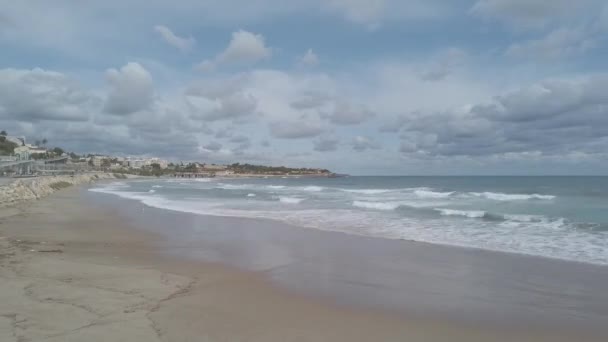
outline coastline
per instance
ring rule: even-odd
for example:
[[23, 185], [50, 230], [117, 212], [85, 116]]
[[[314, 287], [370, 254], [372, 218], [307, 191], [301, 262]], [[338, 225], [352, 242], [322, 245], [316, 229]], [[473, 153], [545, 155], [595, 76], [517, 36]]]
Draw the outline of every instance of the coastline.
[[[497, 325], [474, 321], [465, 324], [431, 312], [421, 315], [362, 305], [342, 305], [314, 292], [286, 291], [273, 282], [281, 275], [303, 285], [314, 280], [329, 288], [334, 277], [341, 274], [335, 267], [344, 261], [339, 254], [368, 256], [389, 245], [374, 240], [331, 233], [289, 230], [274, 236], [274, 243], [258, 239], [278, 232], [281, 227], [263, 227], [268, 223], [242, 219], [231, 220], [169, 212], [160, 209], [146, 208], [132, 201], [110, 197], [100, 201], [90, 201], [86, 189], [74, 187], [57, 193], [48, 198], [1, 211], [0, 241], [5, 251], [0, 258], [0, 298], [5, 304], [0, 310], [0, 337], [16, 340], [21, 337], [54, 341], [120, 338], [132, 341], [184, 341], [205, 339], [215, 341], [367, 341], [371, 340], [454, 341], [537, 341], [602, 340], [602, 331], [571, 330], [540, 328], [512, 329], [507, 321]], [[459, 292], [441, 295], [442, 289], [427, 280], [450, 280], [450, 264], [437, 269], [427, 268], [430, 259], [440, 264], [454, 255], [452, 249], [423, 245], [405, 241], [394, 241], [401, 246], [391, 251], [400, 255], [406, 249], [410, 265], [420, 270], [411, 280], [420, 286], [403, 286], [415, 296], [421, 287], [428, 287], [433, 297], [422, 298], [446, 306], [455, 305], [448, 299]], [[173, 240], [153, 229], [181, 226], [192, 222], [205, 225], [200, 232], [202, 236], [234, 225], [233, 235], [207, 235], [208, 246], [197, 239], [186, 245], [180, 240]], [[298, 238], [307, 235], [308, 249], [321, 248], [327, 253], [319, 260], [310, 260], [293, 246], [294, 238]], [[487, 259], [488, 255], [470, 252], [468, 263], [461, 259], [455, 273], [466, 271], [474, 277], [474, 264]], [[258, 270], [243, 270], [226, 261], [230, 258], [241, 260], [257, 255]], [[360, 281], [344, 291], [357, 296], [356, 288], [363, 287], [380, 296], [382, 290]], [[209, 262], [180, 253], [179, 249], [219, 256]], [[525, 263], [531, 259], [523, 257], [514, 264], [531, 268], [528, 272], [540, 270]], [[348, 264], [353, 277], [361, 277], [360, 265]], [[479, 293], [479, 295], [500, 298], [514, 293]], [[544, 292], [541, 299], [552, 299], [549, 295], [559, 287]], [[381, 254], [378, 260], [398, 264]], [[582, 272], [600, 272], [598, 268], [583, 268]], [[242, 238], [235, 246], [232, 236]], [[382, 298], [366, 298], [381, 303]], [[564, 264], [549, 262], [557, 268]], [[250, 226], [239, 228], [239, 222]], [[499, 256], [489, 262], [506, 258]], [[484, 280], [495, 278], [495, 273]], [[582, 293], [564, 293], [573, 296]]]

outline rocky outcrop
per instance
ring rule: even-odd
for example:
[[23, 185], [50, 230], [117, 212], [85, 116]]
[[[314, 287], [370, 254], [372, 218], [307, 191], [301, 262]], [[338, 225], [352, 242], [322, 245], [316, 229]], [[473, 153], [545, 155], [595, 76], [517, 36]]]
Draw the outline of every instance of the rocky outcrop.
[[49, 176], [26, 179], [19, 179], [6, 185], [0, 187], [0, 207], [4, 207], [16, 204], [21, 202], [33, 200], [45, 197], [63, 188], [75, 185], [90, 183], [102, 179], [113, 179], [116, 175], [109, 173], [87, 173], [73, 176]]

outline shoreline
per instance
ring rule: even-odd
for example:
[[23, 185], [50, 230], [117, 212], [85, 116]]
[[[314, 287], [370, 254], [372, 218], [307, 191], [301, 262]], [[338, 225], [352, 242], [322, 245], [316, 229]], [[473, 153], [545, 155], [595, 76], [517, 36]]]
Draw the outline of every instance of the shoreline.
[[[72, 187], [47, 198], [10, 209], [1, 209], [0, 244], [8, 245], [8, 253], [0, 255], [0, 299], [7, 304], [0, 308], [0, 336], [22, 336], [36, 340], [53, 336], [50, 341], [121, 338], [134, 341], [186, 341], [204, 338], [214, 341], [367, 341], [371, 340], [460, 341], [568, 341], [574, 338], [601, 341], [601, 333], [590, 331], [536, 328], [516, 329], [502, 323], [501, 328], [482, 322], [464, 324], [448, 320], [438, 315], [420, 316], [355, 305], [343, 305], [313, 293], [299, 293], [277, 287], [274, 279], [291, 270], [315, 280], [320, 273], [306, 273], [320, 266], [317, 261], [304, 259], [291, 244], [282, 249], [276, 244], [261, 243], [255, 236], [269, 236], [280, 227], [252, 226], [241, 245], [229, 247], [230, 236], [207, 235], [211, 245], [199, 244], [198, 239], [185, 246], [150, 228], [154, 221], [158, 228], [178, 227], [192, 220], [208, 225], [219, 224], [216, 230], [234, 226], [236, 237], [245, 233], [235, 221], [252, 224], [250, 219], [236, 220], [214, 219], [150, 208], [142, 212], [141, 207], [125, 200], [109, 200], [112, 204], [89, 201], [85, 187]], [[271, 253], [258, 260], [259, 270], [241, 271], [224, 261], [208, 262], [169, 252], [180, 246], [195, 252], [224, 253], [238, 258], [256, 255], [259, 251]], [[324, 277], [341, 274], [338, 269], [331, 269], [329, 262], [337, 260], [344, 250], [336, 242], [349, 244], [361, 240], [322, 232], [304, 233], [321, 247], [325, 242], [336, 254], [323, 255], [327, 269]], [[442, 270], [426, 269], [428, 257], [437, 258], [443, 248], [408, 243], [417, 258], [409, 263], [420, 264], [420, 271], [436, 273]], [[288, 265], [274, 264], [290, 247], [293, 259]], [[304, 235], [285, 233], [274, 237], [287, 242]], [[23, 309], [23, 301], [33, 305], [31, 310]], [[41, 249], [42, 241], [49, 252], [32, 252]], [[451, 305], [444, 297], [435, 302]], [[356, 264], [349, 264], [357, 277]], [[213, 233], [204, 227], [201, 235]], [[348, 249], [365, 246], [356, 243]], [[369, 290], [382, 294], [382, 288]], [[354, 291], [349, 285], [343, 291]], [[421, 278], [422, 285], [431, 285]], [[142, 221], [136, 214], [148, 219]]]
[[[482, 252], [489, 253], [503, 254], [517, 257], [532, 258], [538, 258], [550, 261], [554, 261], [579, 265], [587, 265], [601, 267], [608, 267], [608, 263], [595, 262], [556, 257], [538, 254], [507, 250], [484, 248], [470, 245], [438, 242], [400, 238], [392, 238], [381, 236], [377, 236], [349, 231], [348, 232], [336, 229], [326, 229], [313, 226], [307, 226], [294, 224], [282, 221], [278, 219], [259, 217], [231, 216], [227, 215], [205, 214], [189, 211], [180, 210], [164, 207], [151, 205], [147, 203], [143, 203], [142, 200], [123, 196], [118, 193], [110, 193], [102, 191], [91, 191], [110, 196], [116, 196], [122, 200], [138, 202], [145, 206], [153, 209], [170, 211], [187, 215], [192, 215], [232, 219], [243, 219], [264, 222], [274, 222], [297, 229], [309, 229], [321, 232], [325, 232], [343, 234], [349, 236], [355, 236], [363, 238], [378, 239], [394, 241], [401, 241], [407, 243], [424, 244], [432, 246], [436, 246]], [[217, 177], [216, 180], [229, 179], [237, 179], [229, 177]]]

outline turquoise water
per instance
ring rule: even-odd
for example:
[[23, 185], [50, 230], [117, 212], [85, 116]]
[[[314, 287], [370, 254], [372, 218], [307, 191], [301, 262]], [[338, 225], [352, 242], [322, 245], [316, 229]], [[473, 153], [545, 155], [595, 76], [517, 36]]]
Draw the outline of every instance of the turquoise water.
[[534, 255], [608, 265], [608, 177], [346, 177], [333, 178], [200, 179], [196, 180], [160, 179], [110, 183], [92, 190], [116, 195], [141, 201], [149, 206], [204, 215], [231, 216], [274, 219], [305, 227], [383, 238], [412, 240]]

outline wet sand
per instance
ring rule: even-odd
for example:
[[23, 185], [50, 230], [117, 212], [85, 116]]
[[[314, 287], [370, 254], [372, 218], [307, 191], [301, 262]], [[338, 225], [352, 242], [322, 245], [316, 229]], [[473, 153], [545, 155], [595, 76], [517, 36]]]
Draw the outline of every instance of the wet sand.
[[139, 203], [107, 195], [89, 193], [80, 189], [70, 189], [29, 205], [0, 211], [0, 341], [99, 341], [474, 341], [604, 341], [607, 335], [608, 298], [604, 290], [608, 280], [608, 268], [560, 261], [408, 242], [365, 238], [291, 227], [271, 221], [197, 216], [145, 207]]

